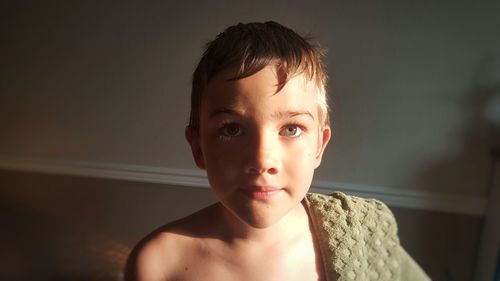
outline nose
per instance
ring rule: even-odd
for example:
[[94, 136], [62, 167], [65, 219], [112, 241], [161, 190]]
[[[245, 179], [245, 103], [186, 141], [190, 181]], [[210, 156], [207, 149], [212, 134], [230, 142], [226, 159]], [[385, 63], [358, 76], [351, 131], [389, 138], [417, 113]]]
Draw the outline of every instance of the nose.
[[279, 165], [280, 163], [279, 154], [280, 153], [279, 140], [271, 133], [263, 132], [259, 132], [250, 137], [248, 142], [246, 154], [247, 154], [245, 171], [250, 174], [277, 174], [280, 169]]

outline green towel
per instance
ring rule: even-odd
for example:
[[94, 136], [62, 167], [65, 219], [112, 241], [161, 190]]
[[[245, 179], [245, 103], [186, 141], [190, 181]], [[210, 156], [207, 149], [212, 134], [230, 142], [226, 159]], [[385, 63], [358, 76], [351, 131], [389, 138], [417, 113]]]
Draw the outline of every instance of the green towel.
[[328, 281], [338, 280], [343, 281], [354, 280], [358, 281], [379, 280], [389, 281], [394, 280], [417, 281], [430, 279], [418, 265], [401, 246], [397, 234], [397, 225], [393, 214], [385, 204], [377, 200], [356, 197], [337, 192], [330, 195], [325, 195], [310, 193], [305, 196], [305, 203], [315, 231]]

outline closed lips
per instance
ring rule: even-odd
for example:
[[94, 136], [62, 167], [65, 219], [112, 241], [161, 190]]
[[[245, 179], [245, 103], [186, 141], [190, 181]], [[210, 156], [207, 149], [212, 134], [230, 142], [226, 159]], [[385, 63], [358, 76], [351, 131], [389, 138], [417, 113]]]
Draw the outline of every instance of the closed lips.
[[278, 191], [281, 189], [271, 186], [252, 186], [254, 187], [244, 188], [245, 191], [254, 192], [269, 192]]
[[283, 190], [278, 188], [272, 187], [254, 187], [250, 188], [242, 189], [243, 193], [253, 199], [262, 200], [270, 199], [272, 197], [276, 195], [282, 191]]

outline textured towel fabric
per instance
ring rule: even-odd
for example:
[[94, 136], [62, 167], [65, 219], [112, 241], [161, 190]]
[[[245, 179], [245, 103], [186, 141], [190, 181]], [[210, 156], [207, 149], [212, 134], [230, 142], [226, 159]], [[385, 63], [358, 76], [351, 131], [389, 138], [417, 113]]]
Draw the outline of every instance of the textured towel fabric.
[[310, 193], [306, 196], [305, 201], [317, 238], [328, 281], [345, 281], [354, 280], [358, 281], [377, 280], [389, 281], [394, 280], [417, 281], [430, 279], [400, 245], [397, 233], [397, 225], [393, 215], [385, 204], [377, 200], [356, 197], [337, 192], [330, 195], [323, 195]]

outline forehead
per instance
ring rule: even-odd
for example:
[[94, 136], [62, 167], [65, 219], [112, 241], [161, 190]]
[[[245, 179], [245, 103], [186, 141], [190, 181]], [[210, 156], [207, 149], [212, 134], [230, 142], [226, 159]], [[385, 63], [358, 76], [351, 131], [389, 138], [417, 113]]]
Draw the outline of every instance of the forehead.
[[275, 67], [267, 66], [253, 75], [237, 80], [232, 79], [235, 75], [237, 71], [229, 69], [223, 72], [210, 81], [203, 93], [201, 103], [201, 111], [213, 110], [219, 107], [235, 108], [241, 111], [250, 110], [256, 110], [261, 113], [283, 109], [284, 110], [309, 110], [314, 111], [315, 120], [317, 114], [316, 110], [311, 110], [318, 107], [318, 101], [317, 97], [318, 89], [314, 83], [301, 74], [288, 77], [288, 81], [285, 81], [285, 76], [278, 71]]

